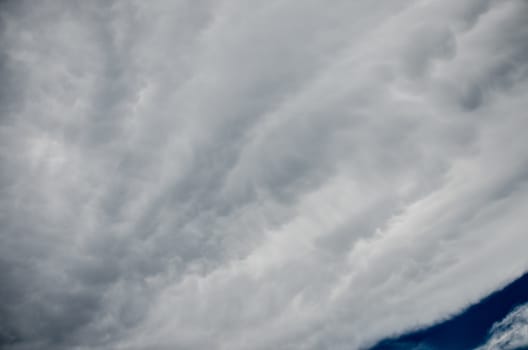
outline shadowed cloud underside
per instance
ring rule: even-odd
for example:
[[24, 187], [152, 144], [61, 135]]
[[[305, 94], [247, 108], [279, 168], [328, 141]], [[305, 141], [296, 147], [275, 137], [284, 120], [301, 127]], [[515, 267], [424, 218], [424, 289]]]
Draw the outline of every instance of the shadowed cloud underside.
[[365, 1], [283, 0], [263, 1], [229, 0], [120, 0], [110, 1], [0, 1], [0, 327], [0, 348], [8, 350], [169, 350], [336, 350], [365, 349], [383, 340], [447, 320], [528, 272], [528, 149], [526, 141], [528, 98], [528, 3], [523, 0], [395, 0]]

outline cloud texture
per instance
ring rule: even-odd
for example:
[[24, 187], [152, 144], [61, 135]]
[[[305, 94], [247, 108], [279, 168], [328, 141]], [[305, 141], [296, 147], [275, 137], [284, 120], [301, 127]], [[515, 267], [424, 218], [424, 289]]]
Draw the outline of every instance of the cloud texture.
[[48, 349], [219, 349], [341, 350], [366, 348], [383, 338], [443, 320], [528, 270], [528, 149], [526, 140], [528, 101], [528, 2], [521, 0], [414, 0], [359, 1], [287, 0], [71, 1], [47, 0], [0, 2], [0, 298], [0, 347], [11, 350]]

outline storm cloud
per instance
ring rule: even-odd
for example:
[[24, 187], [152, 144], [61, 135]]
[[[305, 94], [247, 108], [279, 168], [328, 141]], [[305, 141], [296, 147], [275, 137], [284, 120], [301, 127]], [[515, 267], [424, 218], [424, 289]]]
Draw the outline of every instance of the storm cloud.
[[455, 314], [528, 271], [528, 143], [528, 3], [523, 0], [402, 0], [366, 1], [280, 0], [22, 1], [0, 2], [0, 348], [11, 350], [53, 349], [330, 350], [367, 348], [383, 338], [434, 324]]

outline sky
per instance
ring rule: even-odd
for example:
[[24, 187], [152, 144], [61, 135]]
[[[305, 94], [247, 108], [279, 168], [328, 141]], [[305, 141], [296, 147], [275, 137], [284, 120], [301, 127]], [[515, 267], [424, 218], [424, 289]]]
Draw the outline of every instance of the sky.
[[470, 306], [459, 314], [451, 318], [426, 328], [417, 330], [394, 338], [384, 339], [369, 350], [440, 350], [444, 349], [455, 350], [475, 349], [480, 350], [528, 350], [528, 272], [521, 277], [502, 289], [493, 293], [477, 303]]
[[[446, 322], [528, 273], [528, 152], [526, 133], [528, 126], [528, 2], [524, 0], [151, 0], [2, 0], [0, 8], [0, 348], [8, 350], [276, 350], [360, 350]], [[527, 299], [505, 309], [490, 325], [477, 350], [514, 350], [528, 345]]]

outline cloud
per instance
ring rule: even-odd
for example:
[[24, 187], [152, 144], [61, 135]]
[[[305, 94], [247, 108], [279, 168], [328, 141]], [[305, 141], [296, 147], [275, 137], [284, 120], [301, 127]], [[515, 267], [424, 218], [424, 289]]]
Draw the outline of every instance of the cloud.
[[499, 350], [518, 349], [528, 346], [528, 305], [525, 304], [518, 307], [509, 314], [502, 320], [494, 325], [490, 331], [490, 336], [485, 345], [479, 347], [479, 349], [486, 350], [501, 349]]
[[0, 90], [0, 344], [7, 349], [362, 349], [385, 337], [443, 320], [528, 270], [525, 233], [528, 198], [528, 154], [525, 148], [528, 30], [523, 24], [528, 10], [525, 1], [381, 1], [280, 1], [153, 1], [74, 2], [48, 0], [36, 4], [23, 1], [0, 3], [0, 73], [5, 84]]

